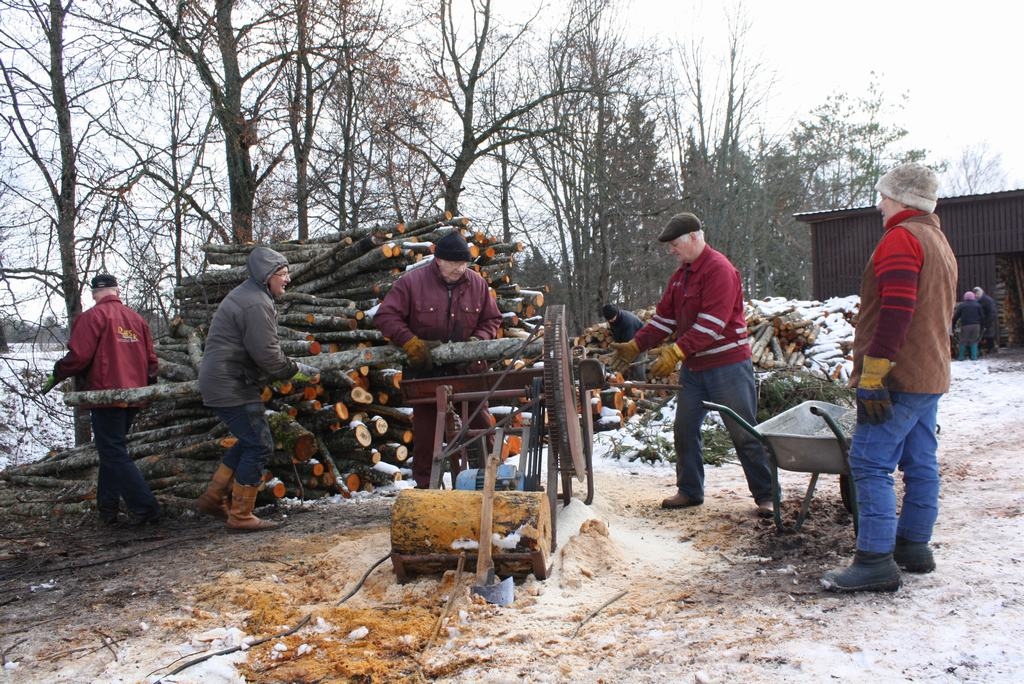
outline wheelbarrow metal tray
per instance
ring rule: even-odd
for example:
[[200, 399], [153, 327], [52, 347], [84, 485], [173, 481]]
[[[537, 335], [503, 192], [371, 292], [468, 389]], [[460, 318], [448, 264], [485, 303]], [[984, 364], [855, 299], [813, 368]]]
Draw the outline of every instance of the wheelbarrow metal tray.
[[839, 426], [851, 424], [854, 409], [820, 401], [806, 401], [779, 414], [757, 425], [756, 429], [771, 446], [780, 469], [808, 473], [846, 474], [848, 469], [844, 453], [845, 444], [841, 444], [822, 416], [814, 415], [810, 409], [816, 407], [831, 416]]

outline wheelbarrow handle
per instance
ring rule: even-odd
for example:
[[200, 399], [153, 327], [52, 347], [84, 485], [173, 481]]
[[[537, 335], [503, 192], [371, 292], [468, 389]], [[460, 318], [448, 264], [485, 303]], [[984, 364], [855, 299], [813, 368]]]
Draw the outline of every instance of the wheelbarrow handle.
[[714, 410], [726, 415], [735, 421], [745, 430], [763, 444], [767, 443], [766, 438], [753, 426], [734, 411], [730, 407], [708, 401], [702, 401], [704, 407], [710, 410]]
[[811, 405], [809, 409], [811, 413], [820, 417], [824, 420], [836, 437], [845, 457], [848, 451], [848, 440], [846, 435], [833, 416], [826, 411], [823, 410], [818, 406]]

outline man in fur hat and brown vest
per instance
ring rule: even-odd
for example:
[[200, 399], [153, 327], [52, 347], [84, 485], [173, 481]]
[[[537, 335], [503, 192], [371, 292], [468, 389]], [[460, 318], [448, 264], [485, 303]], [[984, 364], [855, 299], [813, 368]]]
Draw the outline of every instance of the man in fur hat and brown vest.
[[[856, 556], [850, 566], [825, 573], [820, 582], [828, 592], [896, 591], [901, 584], [900, 570], [927, 574], [936, 567], [929, 544], [938, 511], [939, 480], [936, 431], [937, 405], [950, 383], [950, 354], [948, 330], [956, 297], [957, 263], [934, 212], [937, 200], [937, 178], [932, 170], [917, 164], [902, 164], [883, 176], [876, 186], [885, 230], [863, 274], [860, 295], [860, 311], [853, 344], [854, 368], [850, 383], [857, 391], [857, 424], [850, 450], [850, 465], [856, 488], [859, 516]], [[899, 515], [892, 473], [898, 469], [903, 473], [904, 493]]]

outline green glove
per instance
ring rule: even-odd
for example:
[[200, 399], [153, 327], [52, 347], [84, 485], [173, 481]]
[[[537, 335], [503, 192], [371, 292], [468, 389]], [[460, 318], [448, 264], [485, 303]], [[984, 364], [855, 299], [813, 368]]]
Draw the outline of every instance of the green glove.
[[610, 345], [614, 352], [614, 355], [607, 364], [612, 371], [619, 372], [624, 372], [637, 357], [640, 353], [638, 344], [633, 340], [623, 343], [618, 343], [612, 342]]
[[45, 395], [51, 391], [58, 383], [59, 381], [54, 374], [50, 373], [41, 388], [41, 395]]
[[291, 377], [291, 382], [296, 383], [302, 383], [317, 384], [320, 380], [320, 369], [304, 363], [296, 362], [299, 370]]
[[686, 356], [680, 347], [675, 343], [671, 343], [663, 346], [656, 350], [658, 355], [654, 362], [650, 365], [650, 372], [653, 378], [657, 378], [666, 377], [675, 371], [679, 362], [685, 360]]
[[[419, 337], [414, 336], [401, 346], [408, 359], [409, 366], [414, 369], [424, 371], [430, 371], [433, 367], [433, 363], [430, 352], [431, 346]], [[436, 343], [432, 346], [437, 346]]]

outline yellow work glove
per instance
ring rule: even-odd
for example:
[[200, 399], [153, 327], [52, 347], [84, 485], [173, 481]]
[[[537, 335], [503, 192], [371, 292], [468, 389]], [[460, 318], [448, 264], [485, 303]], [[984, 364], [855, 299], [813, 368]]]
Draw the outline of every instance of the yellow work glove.
[[857, 423], [863, 423], [880, 424], [892, 418], [893, 414], [890, 394], [884, 383], [885, 378], [894, 364], [888, 359], [869, 356], [864, 356], [862, 370], [856, 393], [857, 397]]
[[415, 370], [428, 371], [432, 370], [433, 364], [430, 351], [430, 347], [425, 341], [415, 336], [401, 346], [406, 355], [408, 360], [408, 365]]
[[650, 373], [653, 378], [658, 378], [665, 377], [671, 374], [675, 371], [678, 364], [684, 360], [686, 356], [682, 349], [675, 343], [671, 343], [663, 346], [655, 350], [657, 357], [652, 363], [650, 367]]
[[631, 340], [623, 343], [612, 342], [610, 345], [614, 353], [607, 365], [612, 371], [620, 373], [626, 371], [640, 353], [638, 345], [635, 341]]

